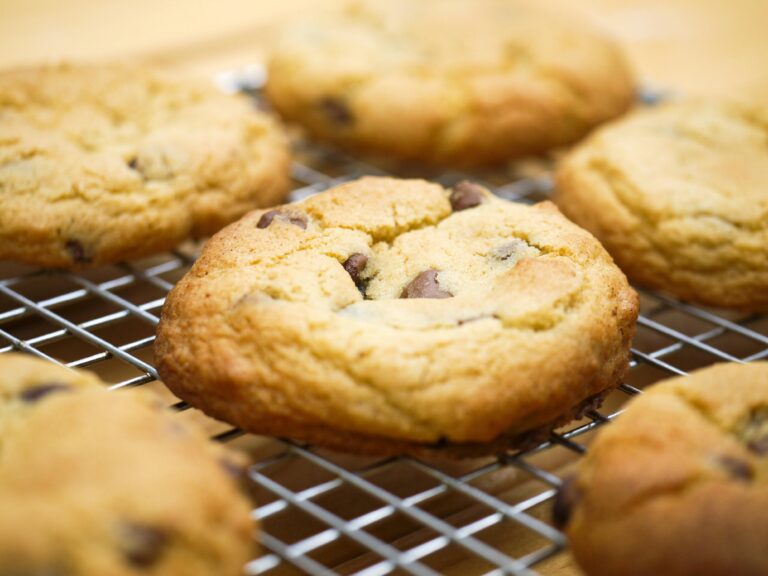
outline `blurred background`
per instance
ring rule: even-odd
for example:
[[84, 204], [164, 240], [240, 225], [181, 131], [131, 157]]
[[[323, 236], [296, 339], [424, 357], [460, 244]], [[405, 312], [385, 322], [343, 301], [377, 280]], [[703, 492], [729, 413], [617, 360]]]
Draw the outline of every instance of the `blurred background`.
[[[278, 24], [294, 16], [339, 5], [342, 0], [58, 0], [0, 0], [0, 67], [58, 60], [148, 56], [202, 75], [210, 75], [259, 61]], [[768, 0], [538, 0], [543, 3], [579, 12], [623, 41], [640, 78], [646, 86], [695, 94], [700, 93], [737, 96], [768, 100]]]

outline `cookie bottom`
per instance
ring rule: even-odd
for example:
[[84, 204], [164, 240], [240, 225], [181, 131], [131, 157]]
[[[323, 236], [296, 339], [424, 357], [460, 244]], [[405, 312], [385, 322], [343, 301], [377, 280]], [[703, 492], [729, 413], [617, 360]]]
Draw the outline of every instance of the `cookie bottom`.
[[247, 431], [256, 434], [288, 438], [337, 451], [367, 456], [411, 456], [428, 459], [465, 459], [501, 455], [511, 450], [525, 450], [533, 448], [546, 441], [552, 431], [572, 421], [582, 418], [588, 411], [599, 408], [606, 396], [616, 388], [617, 384], [585, 399], [554, 420], [548, 423], [527, 431], [504, 434], [489, 442], [474, 442], [460, 443], [445, 441], [434, 443], [420, 443], [352, 432], [345, 432], [325, 426], [314, 426], [285, 419], [265, 417], [260, 419], [257, 427], [244, 428]]
[[412, 456], [427, 459], [466, 459], [502, 455], [510, 451], [522, 451], [534, 448], [549, 438], [551, 432], [572, 421], [580, 419], [589, 411], [599, 408], [605, 398], [619, 386], [629, 371], [628, 355], [620, 353], [604, 364], [604, 369], [586, 389], [599, 390], [574, 404], [549, 421], [525, 430], [514, 429], [503, 433], [488, 442], [460, 442], [442, 441], [426, 443], [343, 430], [323, 425], [316, 425], [266, 413], [250, 414], [248, 420], [237, 422], [227, 417], [226, 404], [209, 403], [205, 405], [191, 397], [184, 399], [210, 416], [230, 423], [249, 433], [289, 439], [336, 451], [366, 456], [388, 457], [393, 456]]

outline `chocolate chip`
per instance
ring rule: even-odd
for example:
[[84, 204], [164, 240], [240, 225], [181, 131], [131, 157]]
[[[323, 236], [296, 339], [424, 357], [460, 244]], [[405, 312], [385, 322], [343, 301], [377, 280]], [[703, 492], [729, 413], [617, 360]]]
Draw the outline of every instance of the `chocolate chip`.
[[434, 298], [438, 299], [451, 297], [454, 295], [440, 287], [437, 278], [439, 271], [434, 269], [428, 269], [418, 274], [403, 290], [401, 294], [401, 298]]
[[482, 203], [484, 189], [479, 185], [466, 181], [462, 181], [453, 187], [449, 200], [454, 211], [460, 211], [478, 206]]
[[305, 230], [306, 230], [307, 226], [307, 218], [303, 215], [297, 215], [289, 214], [288, 217], [288, 222], [293, 225]]
[[753, 452], [759, 455], [768, 455], [768, 435], [764, 435], [766, 436], [759, 437], [752, 440], [747, 444], [748, 448]]
[[319, 108], [330, 121], [335, 124], [344, 126], [353, 124], [355, 119], [348, 105], [342, 100], [336, 97], [329, 96], [321, 99], [318, 103]]
[[127, 162], [127, 166], [131, 169], [134, 170], [138, 170], [138, 159], [137, 157], [133, 157]]
[[553, 522], [558, 529], [564, 529], [570, 520], [574, 507], [578, 504], [582, 497], [581, 490], [577, 487], [575, 475], [564, 478], [557, 492], [553, 503], [552, 512], [552, 516]]
[[23, 401], [29, 403], [34, 403], [46, 396], [53, 393], [71, 391], [72, 388], [69, 384], [57, 382], [50, 382], [26, 389], [18, 396]]
[[257, 228], [263, 229], [268, 227], [272, 223], [273, 219], [280, 213], [276, 210], [272, 210], [263, 214], [260, 218], [257, 224]]
[[446, 436], [440, 436], [436, 442], [434, 442], [432, 446], [435, 448], [444, 448], [450, 444], [450, 439]]
[[276, 219], [286, 222], [306, 230], [307, 224], [307, 218], [302, 214], [283, 213], [278, 210], [270, 210], [262, 215], [257, 224], [257, 228], [263, 229], [268, 227]]
[[354, 253], [346, 259], [342, 265], [345, 270], [350, 276], [355, 284], [359, 287], [361, 279], [360, 280], [360, 275], [366, 266], [368, 261], [368, 257], [361, 253]]
[[84, 247], [79, 241], [75, 240], [70, 240], [66, 242], [65, 247], [71, 256], [73, 261], [77, 263], [87, 263], [91, 261], [90, 257], [86, 256]]
[[754, 472], [749, 462], [730, 456], [725, 455], [717, 457], [719, 464], [734, 478], [743, 481], [748, 481], [752, 479], [754, 475]]
[[490, 255], [499, 260], [504, 261], [516, 255], [527, 246], [523, 240], [516, 239], [500, 245], [493, 249]]
[[132, 523], [125, 523], [120, 526], [119, 534], [122, 553], [127, 563], [138, 568], [146, 568], [154, 565], [159, 561], [170, 541], [169, 535], [164, 531], [158, 528], [144, 524]]

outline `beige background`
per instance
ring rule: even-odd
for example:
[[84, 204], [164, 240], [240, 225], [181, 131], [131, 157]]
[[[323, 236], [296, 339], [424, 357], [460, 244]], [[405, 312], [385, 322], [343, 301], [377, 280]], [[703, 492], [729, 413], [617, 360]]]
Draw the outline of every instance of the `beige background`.
[[[0, 0], [0, 66], [4, 67], [49, 60], [145, 56], [155, 56], [166, 62], [203, 74], [241, 66], [259, 59], [272, 34], [275, 25], [295, 15], [328, 8], [340, 2], [333, 0]], [[539, 1], [579, 11], [623, 40], [631, 58], [646, 84], [692, 93], [731, 94], [768, 99], [768, 0], [547, 0]]]

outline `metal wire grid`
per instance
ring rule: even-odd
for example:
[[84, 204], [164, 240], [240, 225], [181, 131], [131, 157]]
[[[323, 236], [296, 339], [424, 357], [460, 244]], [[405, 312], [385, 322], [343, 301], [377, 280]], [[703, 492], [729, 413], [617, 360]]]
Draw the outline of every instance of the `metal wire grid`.
[[[263, 554], [244, 567], [247, 575], [307, 572], [313, 574], [408, 574], [472, 573], [530, 575], [548, 572], [548, 562], [566, 548], [565, 537], [548, 522], [550, 505], [563, 473], [582, 455], [594, 430], [620, 415], [622, 403], [650, 383], [719, 361], [744, 362], [768, 358], [768, 317], [709, 310], [676, 301], [663, 295], [641, 291], [641, 311], [629, 377], [599, 410], [551, 435], [548, 441], [529, 451], [458, 463], [403, 458], [365, 459], [336, 454], [288, 440], [257, 439], [220, 425], [212, 435], [216, 440], [247, 444], [255, 460], [249, 472], [250, 487], [260, 505], [252, 511], [262, 528], [257, 535]], [[150, 350], [165, 295], [195, 260], [196, 246], [189, 246], [145, 261], [109, 266], [81, 274], [0, 265], [0, 353], [16, 350], [69, 366], [93, 369], [117, 389], [146, 385], [161, 389]], [[329, 150], [299, 142], [293, 172], [295, 200], [364, 174], [383, 174], [383, 170]], [[447, 185], [465, 178], [483, 182], [499, 195], [514, 201], [535, 202], [546, 198], [552, 185], [545, 168], [477, 174], [449, 173], [429, 175]], [[182, 402], [169, 400], [181, 413], [197, 413]]]

